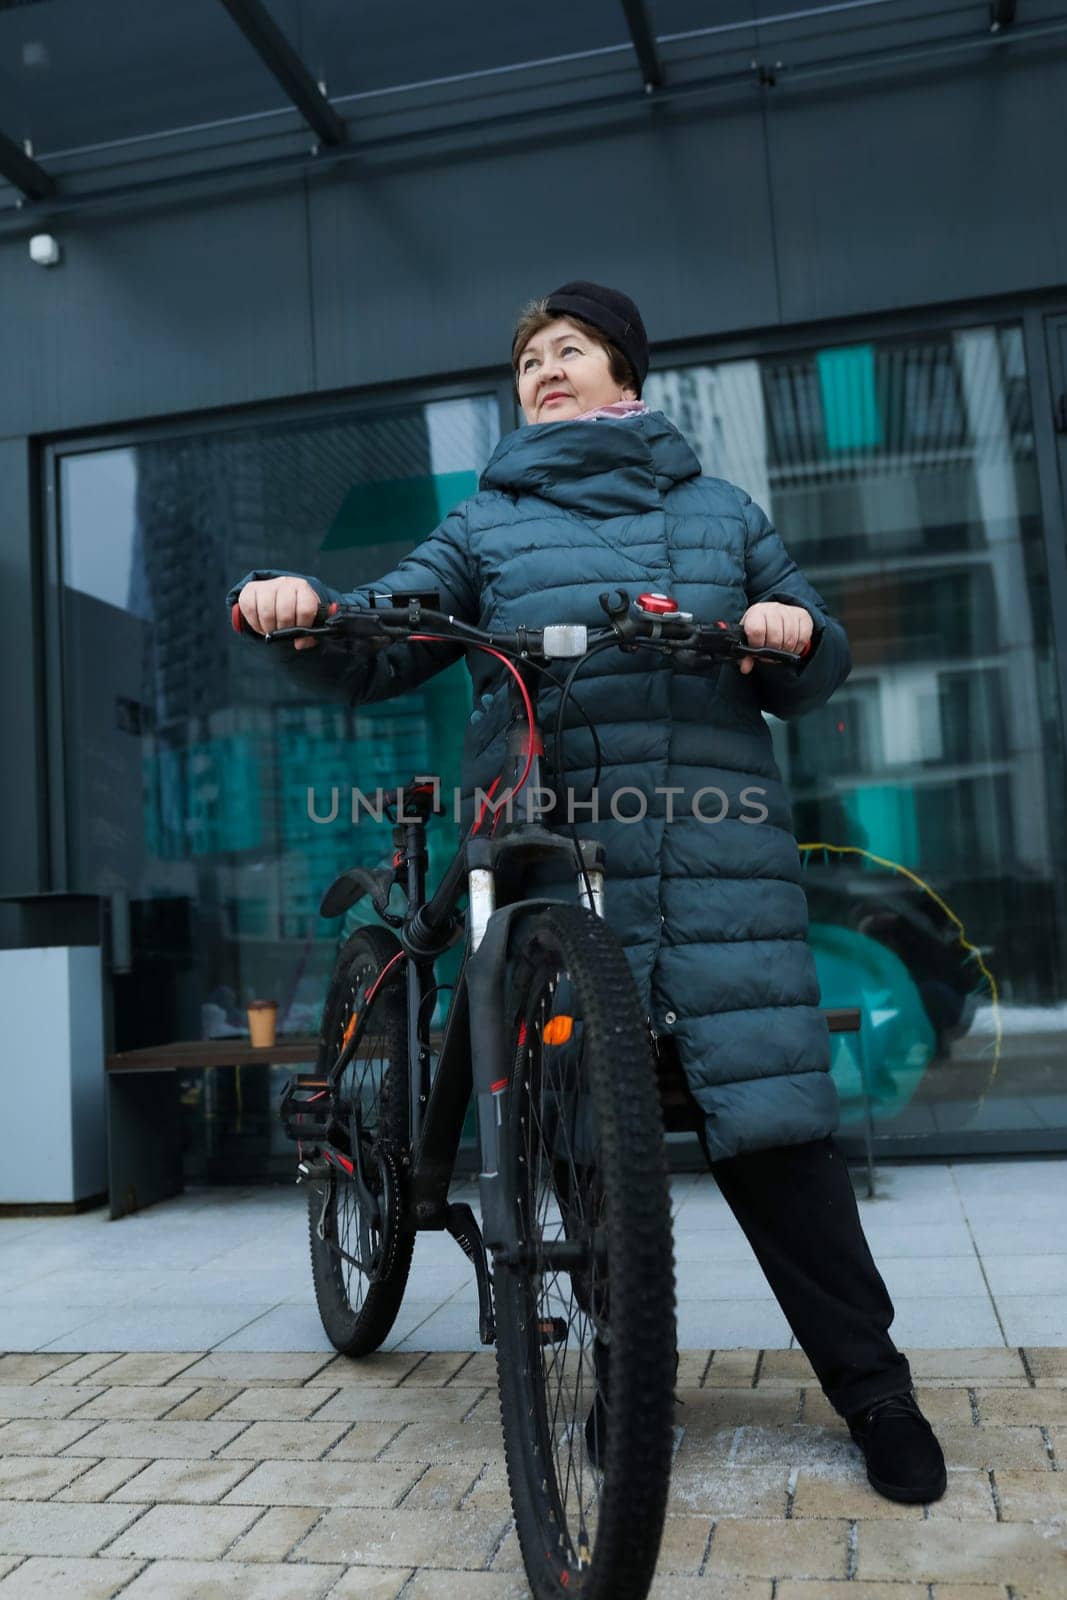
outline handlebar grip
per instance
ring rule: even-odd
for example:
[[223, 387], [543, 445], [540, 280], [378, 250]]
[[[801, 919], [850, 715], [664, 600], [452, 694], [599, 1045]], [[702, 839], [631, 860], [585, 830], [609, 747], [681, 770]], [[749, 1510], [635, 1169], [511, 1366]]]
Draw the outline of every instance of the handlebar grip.
[[[231, 626], [236, 633], [256, 637], [262, 637], [253, 629], [249, 627], [241, 612], [238, 600], [231, 608]], [[317, 609], [315, 618], [311, 626], [316, 627], [322, 626], [328, 618], [336, 614], [339, 608], [338, 602], [320, 602]]]

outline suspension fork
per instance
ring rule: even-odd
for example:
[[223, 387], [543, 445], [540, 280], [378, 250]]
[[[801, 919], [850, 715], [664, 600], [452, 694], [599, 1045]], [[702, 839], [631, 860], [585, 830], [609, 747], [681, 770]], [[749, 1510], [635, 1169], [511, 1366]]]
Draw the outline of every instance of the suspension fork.
[[[477, 1098], [482, 1165], [479, 1180], [485, 1241], [491, 1252], [506, 1251], [517, 1244], [512, 1206], [517, 1175], [512, 1171], [510, 1146], [502, 1133], [507, 1111], [513, 1065], [505, 1006], [507, 967], [513, 927], [527, 913], [538, 913], [557, 902], [542, 896], [515, 901], [498, 909], [484, 908], [485, 922], [479, 939], [475, 943], [474, 886], [483, 877], [491, 887], [499, 859], [513, 851], [530, 859], [573, 860], [573, 843], [540, 828], [528, 826], [500, 839], [469, 840], [465, 853], [472, 885], [472, 939], [466, 967], [469, 1002], [473, 1092]], [[582, 857], [591, 876], [603, 872], [603, 848], [594, 841], [581, 841]]]

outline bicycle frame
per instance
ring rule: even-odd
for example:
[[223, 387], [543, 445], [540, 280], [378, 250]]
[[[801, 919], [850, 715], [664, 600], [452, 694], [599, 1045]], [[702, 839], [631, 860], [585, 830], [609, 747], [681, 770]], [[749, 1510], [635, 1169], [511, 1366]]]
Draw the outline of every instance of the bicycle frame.
[[[418, 780], [400, 791], [401, 805], [418, 796], [413, 817], [401, 812], [394, 830], [393, 872], [354, 869], [336, 881], [323, 900], [324, 914], [336, 915], [369, 889], [382, 920], [398, 929], [405, 970], [409, 1085], [410, 1210], [416, 1230], [448, 1228], [474, 1264], [478, 1285], [482, 1342], [493, 1343], [493, 1315], [487, 1251], [497, 1264], [520, 1263], [523, 1250], [509, 1199], [517, 1190], [501, 1131], [507, 1114], [511, 1073], [504, 1006], [507, 967], [515, 925], [526, 915], [556, 903], [551, 895], [511, 898], [512, 869], [553, 860], [577, 872], [580, 902], [603, 917], [604, 851], [596, 841], [564, 838], [535, 822], [493, 818], [491, 830], [480, 832], [484, 805], [429, 901], [426, 896], [425, 826], [435, 807], [424, 799], [436, 780]], [[612, 627], [602, 637], [567, 625], [495, 636], [439, 615], [436, 595], [372, 596], [372, 606], [358, 613], [367, 637], [388, 640], [390, 627], [402, 627], [408, 638], [451, 636], [499, 655], [504, 642], [515, 660], [508, 678], [509, 727], [504, 768], [488, 794], [506, 777], [505, 794], [512, 798], [529, 781], [531, 794], [541, 792], [542, 732], [536, 721], [532, 658], [553, 640], [547, 655], [577, 660], [560, 702], [559, 718], [576, 663], [609, 644], [669, 643], [695, 663], [711, 654], [799, 664], [802, 656], [773, 647], [750, 647], [739, 624], [697, 624], [666, 595], [642, 594], [632, 608], [625, 589], [599, 596]], [[454, 941], [462, 922], [456, 909], [464, 891], [468, 893], [467, 947], [447, 1013], [436, 1073], [432, 1075], [428, 1001], [434, 992], [434, 962]], [[447, 1202], [465, 1111], [472, 1092], [476, 1096], [481, 1160], [479, 1182], [484, 1234], [468, 1205]], [[352, 1175], [368, 1218], [378, 1221], [378, 1204], [366, 1183], [357, 1107], [351, 1160], [327, 1149]], [[403, 918], [387, 910], [388, 891], [403, 868], [409, 908]], [[276, 630], [275, 638], [327, 632], [340, 603], [320, 606], [321, 626]], [[567, 1242], [539, 1254], [542, 1268], [566, 1270], [574, 1263]], [[337, 1077], [357, 1047], [369, 1007], [331, 1070]], [[233, 606], [234, 627], [242, 628], [238, 605]]]
[[[505, 1144], [499, 1136], [507, 1111], [511, 1064], [506, 1058], [505, 979], [515, 920], [554, 903], [551, 895], [507, 899], [513, 869], [551, 860], [570, 865], [578, 879], [580, 901], [603, 915], [603, 848], [596, 841], [578, 840], [583, 869], [578, 868], [574, 842], [537, 824], [494, 816], [494, 832], [478, 832], [484, 809], [446, 869], [436, 892], [427, 901], [425, 829], [433, 804], [417, 797], [430, 780], [417, 780], [414, 787], [400, 794], [412, 800], [412, 816], [402, 810], [394, 831], [393, 870], [404, 868], [408, 910], [398, 930], [403, 956], [407, 1017], [409, 1093], [410, 1209], [417, 1230], [449, 1230], [474, 1264], [479, 1292], [479, 1320], [482, 1343], [495, 1341], [487, 1252], [498, 1262], [516, 1261], [521, 1246], [509, 1197], [516, 1191]], [[435, 960], [454, 942], [458, 901], [468, 893], [467, 947], [448, 1008], [435, 1072], [431, 1075], [430, 1019]], [[525, 769], [533, 793], [541, 788], [542, 733], [535, 720], [531, 736], [516, 678], [509, 677], [510, 728], [501, 780], [512, 790]], [[448, 1192], [471, 1092], [476, 1096], [481, 1164], [479, 1183], [484, 1233], [468, 1205], [448, 1203]], [[356, 1029], [341, 1061], [358, 1047], [362, 1026]], [[358, 1150], [353, 1149], [357, 1181], [364, 1187]], [[529, 694], [531, 668], [518, 667]]]

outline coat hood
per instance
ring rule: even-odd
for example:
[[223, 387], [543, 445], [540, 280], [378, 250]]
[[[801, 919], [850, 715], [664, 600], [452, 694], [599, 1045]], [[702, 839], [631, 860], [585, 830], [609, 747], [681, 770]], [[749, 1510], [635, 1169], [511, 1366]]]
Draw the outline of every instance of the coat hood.
[[481, 476], [479, 488], [534, 494], [568, 509], [600, 517], [659, 508], [662, 495], [676, 484], [701, 474], [700, 462], [679, 430], [658, 410], [620, 420], [550, 422], [522, 427], [501, 438]]

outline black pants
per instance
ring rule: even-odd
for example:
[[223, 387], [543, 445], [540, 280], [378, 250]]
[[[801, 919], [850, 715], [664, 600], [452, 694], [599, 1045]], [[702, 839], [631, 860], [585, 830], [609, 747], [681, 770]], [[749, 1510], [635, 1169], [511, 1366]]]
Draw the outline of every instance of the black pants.
[[828, 1138], [803, 1144], [746, 1153], [710, 1164], [710, 1169], [751, 1245], [800, 1346], [806, 1354], [831, 1404], [843, 1416], [910, 1387], [910, 1367], [887, 1333], [893, 1317], [892, 1302], [866, 1243], [847, 1166]]

